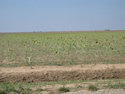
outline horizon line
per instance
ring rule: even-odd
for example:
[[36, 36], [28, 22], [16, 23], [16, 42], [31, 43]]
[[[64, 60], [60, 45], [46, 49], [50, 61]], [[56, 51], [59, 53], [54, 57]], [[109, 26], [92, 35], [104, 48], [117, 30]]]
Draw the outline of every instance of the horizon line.
[[125, 30], [113, 30], [107, 29], [105, 30], [80, 30], [76, 31], [78, 30], [65, 31], [36, 31], [22, 32], [0, 32], [0, 34], [3, 33], [1, 34], [6, 33], [59, 33], [57, 32], [61, 33], [66, 32], [64, 33], [69, 32], [116, 32], [121, 31], [125, 32]]

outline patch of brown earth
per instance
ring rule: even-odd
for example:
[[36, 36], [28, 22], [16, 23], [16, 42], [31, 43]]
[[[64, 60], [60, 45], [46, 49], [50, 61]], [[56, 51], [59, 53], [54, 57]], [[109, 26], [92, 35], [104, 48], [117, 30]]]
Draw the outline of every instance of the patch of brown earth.
[[63, 66], [45, 66], [37, 67], [39, 66], [34, 66], [33, 69], [30, 69], [30, 67], [10, 68], [0, 68], [0, 82], [10, 82], [14, 83], [19, 82], [25, 83], [26, 82], [37, 82], [50, 81], [71, 80], [85, 80], [102, 79], [109, 79], [116, 78], [125, 79], [125, 64], [112, 64], [114, 65], [109, 64], [105, 65], [101, 64], [103, 65], [98, 65], [94, 66], [90, 65], [85, 65], [79, 66], [81, 65], [75, 66], [71, 66], [67, 67]]

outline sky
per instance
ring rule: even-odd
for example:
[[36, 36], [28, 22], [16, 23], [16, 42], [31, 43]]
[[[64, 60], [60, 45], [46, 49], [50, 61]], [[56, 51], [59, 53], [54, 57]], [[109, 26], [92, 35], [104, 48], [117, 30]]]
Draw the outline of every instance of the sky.
[[50, 31], [77, 31], [96, 30], [103, 30], [107, 29], [114, 30], [125, 30], [125, 0], [0, 0], [0, 32], [26, 32], [41, 31], [45, 32]]

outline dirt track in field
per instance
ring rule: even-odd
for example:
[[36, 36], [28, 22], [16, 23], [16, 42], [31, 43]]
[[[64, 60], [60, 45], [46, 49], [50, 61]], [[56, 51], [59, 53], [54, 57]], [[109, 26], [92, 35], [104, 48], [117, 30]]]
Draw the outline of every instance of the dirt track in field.
[[116, 78], [125, 79], [125, 64], [99, 64], [97, 65], [84, 65], [66, 66], [33, 66], [33, 69], [32, 69], [29, 67], [20, 67], [8, 68], [0, 67], [0, 82], [10, 82], [14, 83], [19, 82], [25, 83], [26, 82], [34, 82], [51, 81], [69, 80], [85, 80], [102, 79], [109, 79]]

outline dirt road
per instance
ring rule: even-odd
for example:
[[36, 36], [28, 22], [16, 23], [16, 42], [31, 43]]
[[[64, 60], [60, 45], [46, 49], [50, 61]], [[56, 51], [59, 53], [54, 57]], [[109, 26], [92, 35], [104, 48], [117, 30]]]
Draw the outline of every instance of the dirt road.
[[117, 78], [124, 79], [125, 77], [125, 64], [103, 64], [93, 65], [89, 65], [85, 64], [87, 65], [83, 65], [65, 66], [33, 66], [33, 69], [32, 69], [29, 67], [14, 67], [8, 68], [0, 67], [0, 82], [14, 82], [12, 83], [21, 82], [23, 83], [28, 82], [35, 82], [48, 81], [52, 81], [69, 80], [84, 80], [101, 79], [108, 79]]

